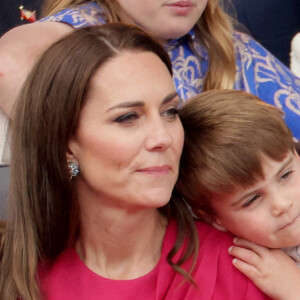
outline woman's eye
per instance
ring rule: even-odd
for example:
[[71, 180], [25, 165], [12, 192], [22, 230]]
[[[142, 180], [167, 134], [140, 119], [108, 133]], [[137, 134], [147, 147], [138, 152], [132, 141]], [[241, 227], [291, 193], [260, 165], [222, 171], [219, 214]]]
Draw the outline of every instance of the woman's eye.
[[115, 119], [115, 122], [120, 123], [131, 123], [138, 119], [138, 115], [135, 113], [128, 113], [123, 115], [122, 115]]
[[260, 196], [261, 195], [255, 195], [249, 199], [242, 204], [242, 207], [248, 207], [254, 203]]
[[282, 181], [286, 180], [290, 178], [293, 172], [294, 171], [288, 171], [286, 172], [280, 177], [280, 181]]
[[171, 119], [173, 119], [177, 118], [178, 114], [178, 109], [176, 107], [172, 107], [174, 108], [171, 108], [165, 111], [164, 114], [166, 116]]

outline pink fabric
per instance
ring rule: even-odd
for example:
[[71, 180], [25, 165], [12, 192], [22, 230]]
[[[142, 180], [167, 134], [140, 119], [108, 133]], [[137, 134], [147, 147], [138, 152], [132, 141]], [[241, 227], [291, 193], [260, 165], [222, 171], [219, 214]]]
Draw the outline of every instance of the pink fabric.
[[193, 276], [198, 285], [198, 290], [187, 282], [182, 281], [182, 276], [172, 270], [166, 261], [166, 257], [175, 240], [177, 227], [175, 222], [170, 222], [165, 235], [161, 258], [156, 267], [148, 274], [140, 278], [132, 280], [111, 280], [102, 277], [89, 270], [81, 260], [72, 247], [62, 253], [52, 265], [41, 267], [39, 272], [42, 289], [47, 300], [73, 300], [86, 299], [93, 300], [97, 299], [106, 300], [134, 299], [169, 300], [208, 299], [222, 300], [250, 300], [270, 299], [264, 295], [243, 275], [232, 266], [232, 258], [228, 253], [228, 249], [232, 242], [232, 235], [220, 232], [209, 226], [200, 222], [196, 223], [200, 240], [200, 248], [197, 262]]

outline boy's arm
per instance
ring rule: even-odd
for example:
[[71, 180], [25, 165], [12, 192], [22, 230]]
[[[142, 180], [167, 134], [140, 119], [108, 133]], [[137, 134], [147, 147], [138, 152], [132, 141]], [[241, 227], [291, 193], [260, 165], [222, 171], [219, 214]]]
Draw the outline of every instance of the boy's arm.
[[292, 259], [280, 249], [270, 249], [240, 238], [235, 238], [234, 240], [235, 246], [229, 247], [229, 253], [235, 257], [233, 264], [236, 268], [253, 281], [254, 284], [266, 294], [273, 299], [286, 300], [300, 300], [300, 270]]

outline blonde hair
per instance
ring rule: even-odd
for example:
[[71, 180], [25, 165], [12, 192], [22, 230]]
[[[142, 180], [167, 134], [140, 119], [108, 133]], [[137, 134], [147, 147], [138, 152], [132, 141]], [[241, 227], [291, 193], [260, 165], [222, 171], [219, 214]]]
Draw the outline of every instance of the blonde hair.
[[196, 37], [206, 46], [209, 57], [209, 67], [204, 82], [203, 91], [214, 89], [228, 89], [234, 87], [236, 69], [234, 45], [233, 44], [233, 28], [231, 19], [223, 10], [220, 5], [218, 0], [208, 0], [207, 6], [197, 24], [195, 28]]
[[184, 105], [179, 113], [185, 132], [185, 143], [181, 161], [179, 178], [176, 186], [179, 191], [194, 210], [202, 213], [202, 217], [214, 215], [210, 202], [211, 197], [216, 194], [231, 193], [237, 185], [244, 187], [251, 186], [259, 178], [263, 178], [262, 161], [263, 155], [277, 161], [282, 161], [289, 151], [294, 152], [294, 144], [292, 135], [284, 121], [282, 111], [275, 107], [267, 104], [255, 96], [244, 91], [230, 90], [211, 90], [203, 93], [193, 98]]
[[[203, 90], [233, 88], [234, 86], [236, 69], [235, 62], [235, 52], [233, 42], [233, 28], [231, 19], [223, 10], [219, 0], [208, 0], [207, 6], [199, 20], [195, 26], [195, 32], [197, 40], [204, 44], [207, 49], [209, 57], [209, 65], [207, 73], [204, 80]], [[81, 0], [47, 0], [44, 6], [43, 13], [45, 15], [52, 15], [67, 7], [72, 7], [88, 2]], [[112, 22], [121, 21], [120, 12], [122, 9], [116, 0], [97, 0], [97, 1], [103, 10], [107, 20], [107, 22]], [[197, 53], [194, 49], [195, 55]], [[194, 48], [192, 44], [191, 47]]]

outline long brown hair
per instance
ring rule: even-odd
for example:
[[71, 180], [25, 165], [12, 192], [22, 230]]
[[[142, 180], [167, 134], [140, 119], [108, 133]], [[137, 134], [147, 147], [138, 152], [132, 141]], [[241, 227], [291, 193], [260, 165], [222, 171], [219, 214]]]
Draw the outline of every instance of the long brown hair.
[[[9, 300], [19, 298], [23, 300], [40, 299], [40, 294], [37, 273], [38, 262], [51, 261], [56, 257], [68, 246], [74, 243], [78, 229], [78, 216], [68, 172], [66, 159], [67, 143], [77, 128], [79, 116], [85, 101], [91, 78], [100, 66], [123, 50], [153, 52], [162, 60], [172, 75], [171, 62], [163, 47], [137, 27], [111, 23], [106, 25], [89, 27], [75, 31], [53, 44], [41, 57], [29, 75], [18, 100], [14, 119], [12, 141], [12, 157], [9, 198], [9, 213], [2, 256], [0, 276], [0, 298]], [[173, 252], [176, 252], [186, 237], [190, 240], [187, 257], [197, 249], [197, 236], [191, 215], [180, 199], [174, 197], [167, 206], [160, 210], [171, 218], [175, 218], [182, 229], [169, 259], [173, 267], [182, 274], [187, 274], [180, 267], [181, 262], [172, 262]]]
[[[208, 0], [207, 5], [202, 15], [195, 26], [196, 39], [203, 44], [204, 44], [208, 52], [209, 58], [209, 65], [207, 73], [204, 80], [203, 89], [204, 91], [212, 89], [233, 88], [235, 80], [236, 67], [235, 66], [235, 52], [233, 42], [233, 30], [232, 19], [222, 10], [223, 0]], [[73, 7], [88, 2], [83, 0], [49, 0], [44, 3], [43, 16], [54, 14], [67, 7]], [[121, 21], [120, 12], [122, 9], [116, 0], [97, 0], [97, 1], [103, 10], [107, 20], [107, 22], [112, 22]], [[194, 48], [194, 47], [191, 42], [191, 47]]]

